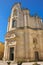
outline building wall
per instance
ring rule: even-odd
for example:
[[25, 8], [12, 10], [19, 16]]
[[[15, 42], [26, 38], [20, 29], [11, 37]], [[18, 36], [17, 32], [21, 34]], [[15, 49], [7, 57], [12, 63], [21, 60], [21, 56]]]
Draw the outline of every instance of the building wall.
[[[41, 52], [42, 48], [43, 45], [42, 42], [41, 30], [36, 30], [38, 31], [30, 29], [23, 30], [25, 29], [21, 30], [22, 29], [18, 30], [17, 31], [18, 38], [17, 41], [17, 50], [18, 54], [17, 52], [18, 59], [20, 57], [21, 58], [25, 58], [26, 60], [29, 59], [27, 60], [31, 59], [29, 60], [35, 60], [35, 51], [38, 51], [39, 55], [39, 59], [42, 60], [43, 60], [43, 54], [42, 56], [43, 52], [42, 50]], [[34, 38], [37, 39], [37, 42], [35, 46], [35, 42], [34, 44], [33, 41]], [[34, 47], [36, 46], [36, 48]]]
[[[11, 16], [9, 17], [9, 20], [8, 20], [8, 29], [7, 29], [7, 33], [5, 38], [6, 39], [6, 42], [5, 42], [5, 51], [4, 51], [4, 58], [5, 58], [5, 60], [7, 59], [7, 60], [9, 60], [9, 54], [11, 53], [7, 50], [10, 49], [10, 47], [14, 47], [15, 50], [14, 50], [14, 61], [18, 61], [18, 60], [32, 61], [35, 60], [35, 53], [37, 51], [39, 53], [39, 60], [43, 60], [43, 29], [41, 25], [42, 25], [41, 19], [38, 16], [34, 16], [32, 17], [32, 16], [30, 16], [30, 14], [29, 14], [29, 10], [26, 9], [22, 10], [19, 3], [14, 6], [13, 6], [13, 8], [12, 8]], [[12, 22], [13, 20], [16, 20], [16, 27], [12, 28]], [[17, 12], [16, 11], [17, 15], [14, 15], [15, 12], [14, 11], [16, 9]], [[7, 52], [9, 52], [8, 54]], [[14, 42], [12, 43], [12, 42]], [[15, 42], [17, 42], [15, 43]], [[8, 48], [9, 47], [9, 48]]]

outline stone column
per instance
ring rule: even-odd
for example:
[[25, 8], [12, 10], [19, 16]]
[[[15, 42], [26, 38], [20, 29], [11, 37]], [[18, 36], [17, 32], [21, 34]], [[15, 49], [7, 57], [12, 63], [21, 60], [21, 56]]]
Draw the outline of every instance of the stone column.
[[39, 59], [43, 60], [43, 47], [42, 36], [42, 31], [38, 30], [37, 33], [38, 31], [38, 40], [39, 52]]
[[24, 54], [27, 62], [28, 56], [28, 50], [29, 52], [28, 47], [28, 35], [27, 24], [26, 14], [24, 14], [24, 48], [25, 54]]
[[14, 62], [16, 62], [16, 44], [14, 47]]
[[9, 32], [12, 28], [12, 26], [13, 14], [14, 13], [13, 10], [12, 10], [9, 22]]
[[5, 41], [5, 47], [4, 52], [4, 56], [3, 60], [7, 60], [7, 41]]

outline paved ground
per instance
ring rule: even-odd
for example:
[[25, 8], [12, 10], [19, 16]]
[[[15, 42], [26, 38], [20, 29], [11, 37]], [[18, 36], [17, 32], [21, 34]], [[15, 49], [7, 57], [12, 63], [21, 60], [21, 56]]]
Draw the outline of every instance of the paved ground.
[[[8, 65], [7, 62], [3, 61], [0, 61], [0, 65]], [[17, 64], [13, 62], [9, 65], [17, 65]]]
[[[22, 63], [22, 65], [32, 65], [36, 62], [28, 62], [30, 63], [26, 62], [28, 63]], [[3, 61], [0, 61], [0, 65], [8, 65], [7, 62]], [[17, 64], [13, 62], [9, 65], [17, 65]], [[38, 64], [43, 65], [43, 62], [37, 62]]]
[[[30, 62], [28, 63], [24, 63], [21, 65], [32, 65], [36, 62]], [[37, 64], [42, 65], [43, 65], [43, 62], [37, 62]]]

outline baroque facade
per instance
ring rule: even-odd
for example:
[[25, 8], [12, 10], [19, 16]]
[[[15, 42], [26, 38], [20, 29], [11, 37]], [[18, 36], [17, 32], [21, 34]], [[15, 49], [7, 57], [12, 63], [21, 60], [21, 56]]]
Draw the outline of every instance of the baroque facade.
[[30, 61], [39, 60], [43, 60], [43, 24], [42, 19], [37, 16], [32, 16], [30, 15], [30, 11], [27, 9], [23, 9], [21, 8], [21, 4], [20, 3], [16, 3], [12, 8], [11, 14], [8, 20], [7, 32], [5, 38], [5, 45], [4, 56], [4, 60], [8, 60], [15, 61], [16, 62], [20, 60], [23, 61]]

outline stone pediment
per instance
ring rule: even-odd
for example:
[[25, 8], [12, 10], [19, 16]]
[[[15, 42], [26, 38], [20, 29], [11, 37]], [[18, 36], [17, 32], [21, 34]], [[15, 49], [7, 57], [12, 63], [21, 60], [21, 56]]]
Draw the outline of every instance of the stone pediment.
[[14, 31], [9, 31], [11, 32], [7, 32], [6, 37], [6, 39], [15, 38], [16, 36], [14, 33]]

